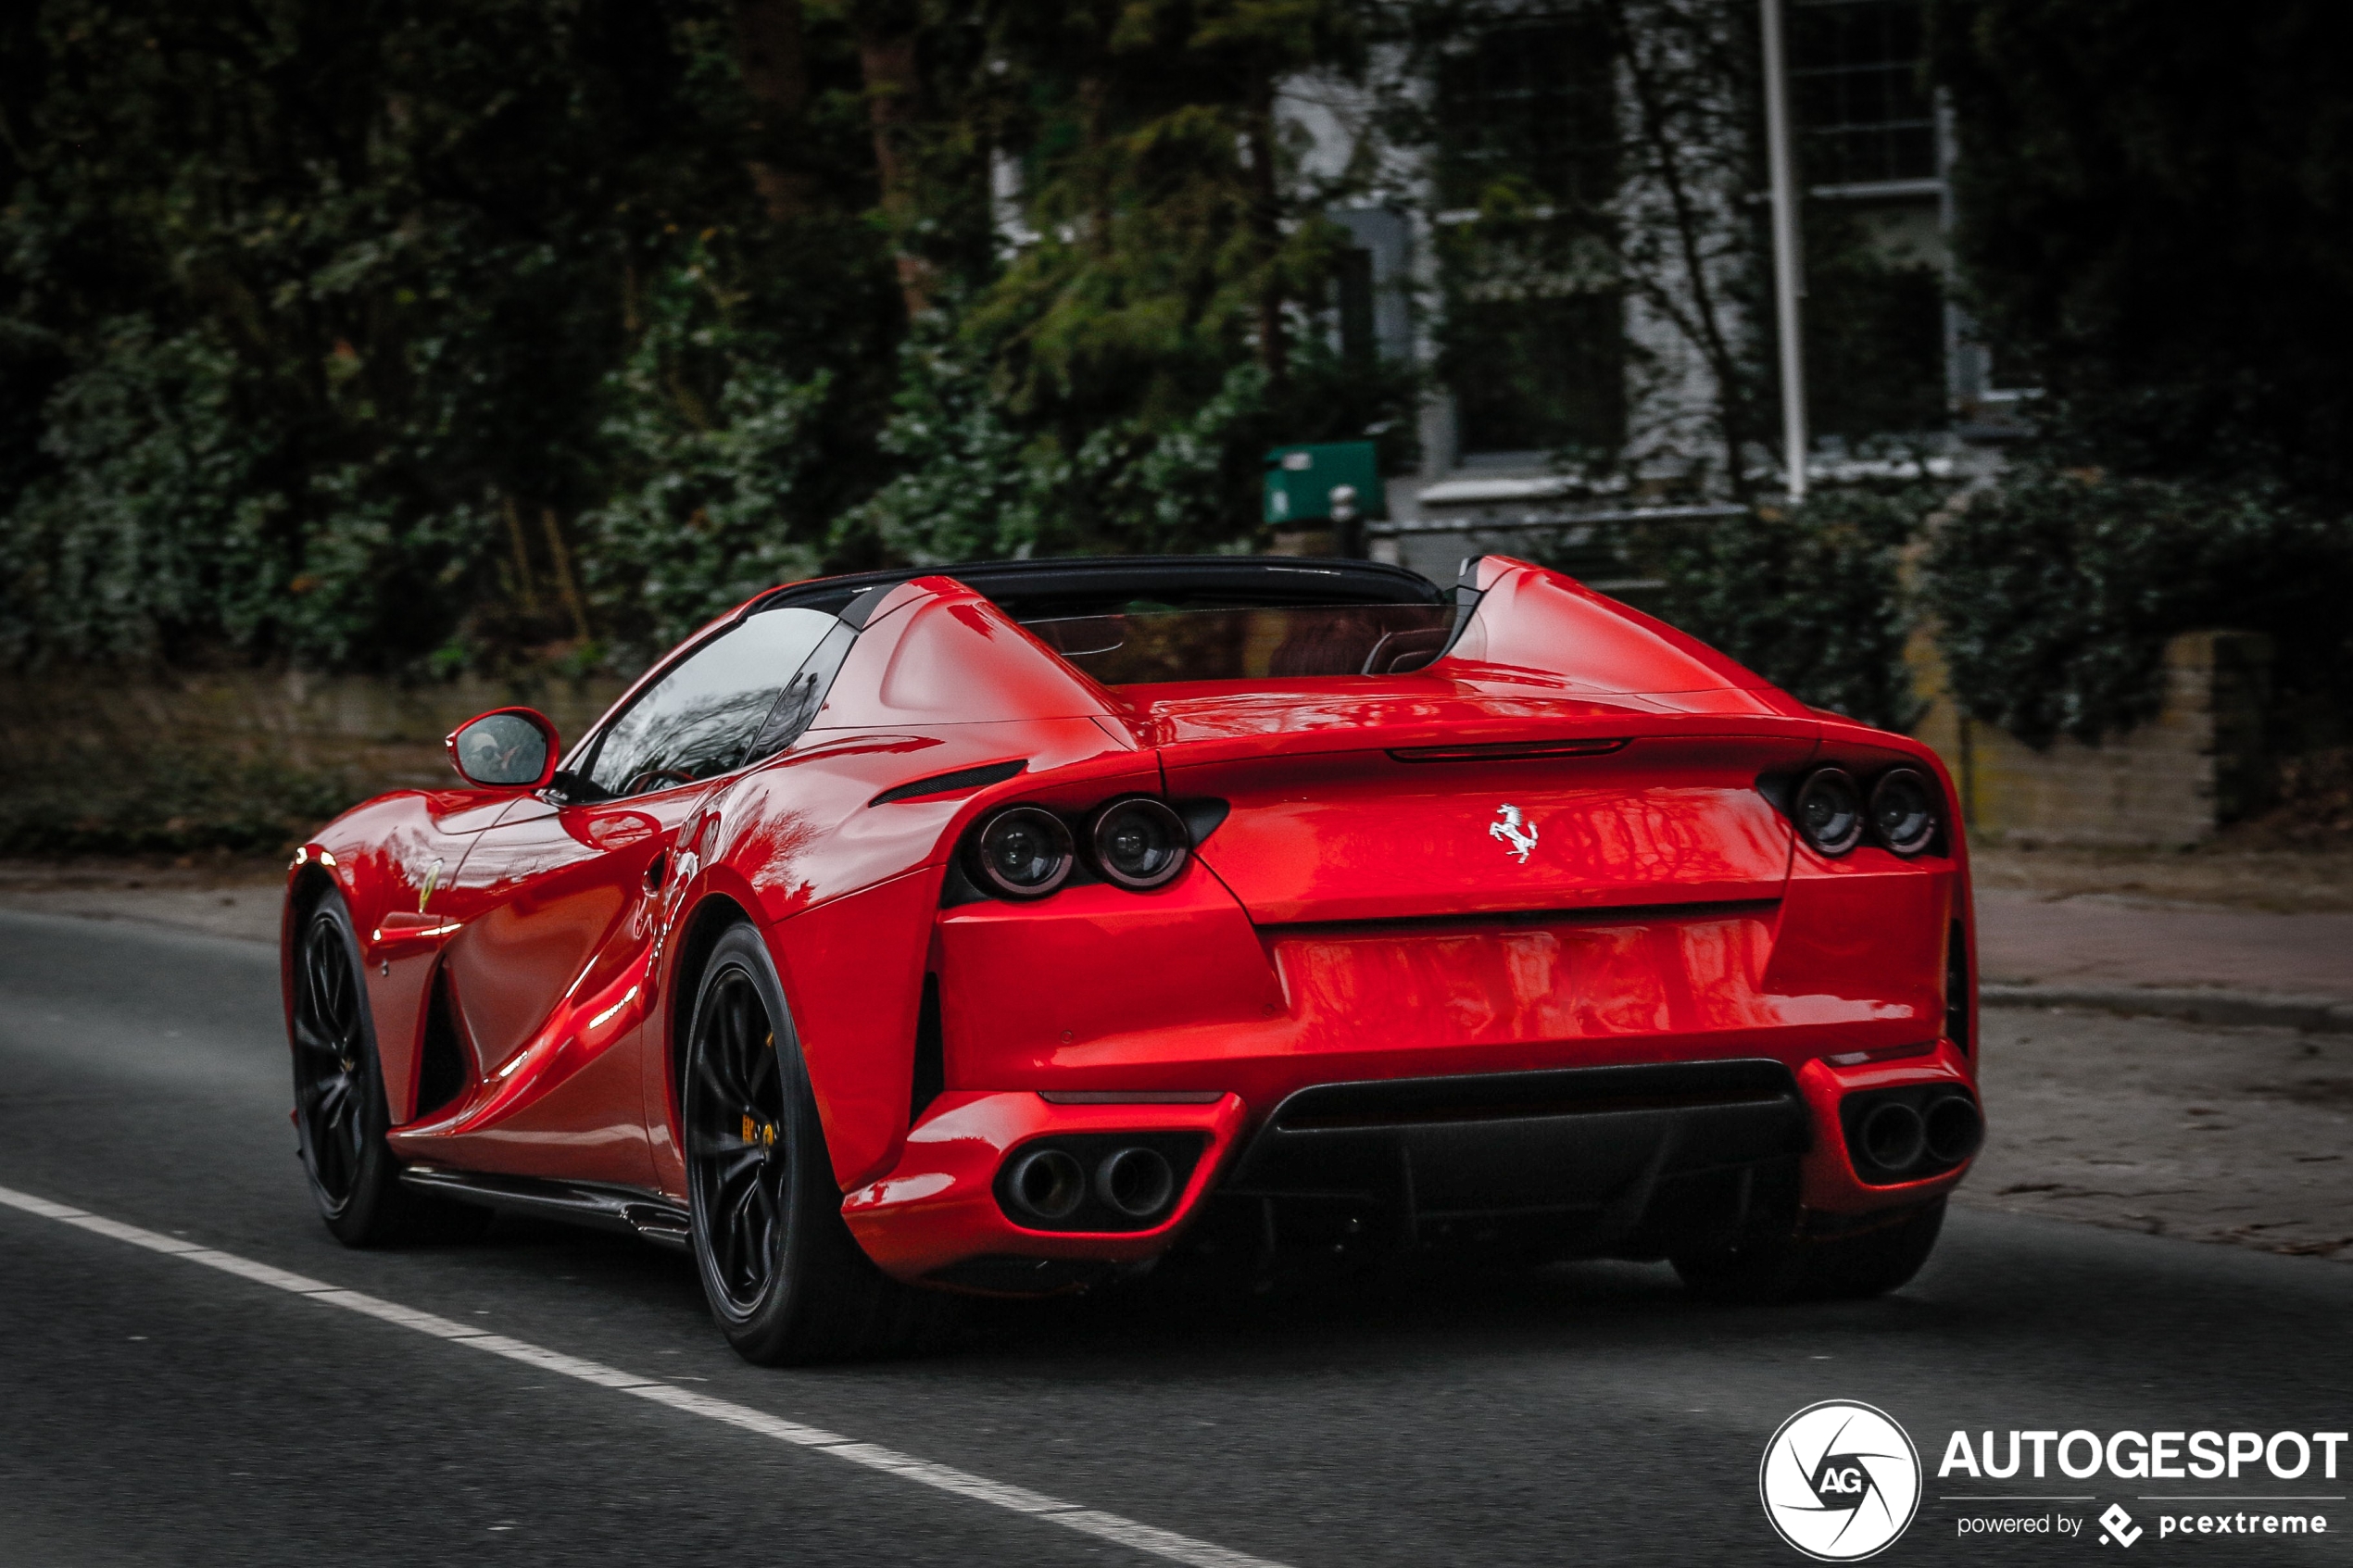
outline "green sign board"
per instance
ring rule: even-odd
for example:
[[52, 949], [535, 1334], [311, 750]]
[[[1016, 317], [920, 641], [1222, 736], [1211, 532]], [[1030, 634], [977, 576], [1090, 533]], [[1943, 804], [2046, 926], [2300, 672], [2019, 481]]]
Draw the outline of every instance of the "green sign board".
[[1376, 443], [1368, 441], [1282, 446], [1267, 453], [1264, 490], [1264, 521], [1270, 525], [1282, 526], [1326, 521], [1341, 522], [1387, 517], [1385, 492], [1378, 470]]

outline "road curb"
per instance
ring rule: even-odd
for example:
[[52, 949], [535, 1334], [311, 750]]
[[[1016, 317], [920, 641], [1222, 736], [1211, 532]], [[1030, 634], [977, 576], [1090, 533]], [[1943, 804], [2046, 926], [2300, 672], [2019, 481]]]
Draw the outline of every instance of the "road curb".
[[2334, 997], [2187, 988], [2053, 985], [1986, 983], [1981, 985], [1981, 1003], [1990, 1008], [2074, 1007], [2136, 1015], [2167, 1017], [2210, 1024], [2288, 1027], [2306, 1032], [2353, 1034], [2353, 1003]]

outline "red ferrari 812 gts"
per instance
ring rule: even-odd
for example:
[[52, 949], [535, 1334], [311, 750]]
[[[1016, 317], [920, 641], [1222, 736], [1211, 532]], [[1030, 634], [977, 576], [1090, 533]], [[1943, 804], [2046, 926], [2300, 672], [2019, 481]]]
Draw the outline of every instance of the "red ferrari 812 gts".
[[1732, 1297], [1876, 1294], [1912, 1276], [1980, 1140], [1969, 872], [1949, 779], [1921, 744], [1806, 707], [1692, 639], [1550, 571], [1492, 555], [1470, 559], [1452, 590], [1378, 563], [1240, 558], [1039, 560], [837, 577], [779, 587], [721, 617], [657, 665], [569, 752], [532, 709], [483, 714], [448, 740], [464, 787], [387, 794], [323, 826], [296, 855], [284, 903], [283, 967], [301, 1160], [327, 1224], [363, 1247], [511, 1209], [610, 1225], [689, 1250], [725, 1336], [754, 1361], [798, 1361], [880, 1350], [914, 1334], [940, 1292], [1044, 1295], [1116, 1278], [1175, 1250], [1250, 1262], [1491, 1248], [1527, 1257], [1668, 1260], [1694, 1290]]

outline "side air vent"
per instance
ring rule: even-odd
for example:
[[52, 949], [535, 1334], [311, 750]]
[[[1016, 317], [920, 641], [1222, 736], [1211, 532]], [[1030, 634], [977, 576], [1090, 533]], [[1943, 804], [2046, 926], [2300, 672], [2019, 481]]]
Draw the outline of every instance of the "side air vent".
[[456, 1100], [467, 1087], [464, 1048], [458, 1030], [447, 969], [436, 968], [427, 1006], [425, 1032], [420, 1059], [416, 1114], [420, 1118]]
[[925, 974], [921, 1000], [913, 1057], [910, 1115], [911, 1127], [944, 1088], [944, 1041], [938, 980], [937, 974]]
[[935, 797], [974, 790], [1008, 780], [1026, 771], [1026, 760], [1018, 759], [964, 769], [910, 782], [885, 790], [867, 802], [870, 808], [903, 800]]
[[1966, 1056], [1973, 1054], [1969, 986], [1969, 960], [1966, 926], [1957, 919], [1950, 925], [1945, 988], [1945, 1035]]

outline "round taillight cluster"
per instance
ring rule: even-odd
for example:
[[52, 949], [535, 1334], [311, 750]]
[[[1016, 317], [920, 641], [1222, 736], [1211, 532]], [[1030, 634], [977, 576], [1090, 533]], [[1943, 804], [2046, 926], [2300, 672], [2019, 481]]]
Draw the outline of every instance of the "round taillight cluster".
[[971, 841], [971, 868], [985, 887], [1013, 897], [1041, 897], [1058, 888], [1070, 875], [1076, 864], [1071, 832], [1059, 817], [1038, 807], [1017, 807], [998, 813], [988, 821]]
[[1899, 856], [1914, 858], [1936, 845], [1943, 826], [1939, 792], [1923, 771], [1901, 765], [1880, 774], [1868, 792], [1845, 770], [1832, 766], [1817, 769], [1802, 781], [1793, 801], [1793, 814], [1799, 832], [1812, 847], [1829, 857], [1843, 856], [1869, 838]]
[[1004, 809], [985, 819], [966, 841], [965, 859], [968, 872], [983, 891], [1012, 898], [1040, 898], [1063, 885], [1078, 867], [1082, 842], [1088, 864], [1102, 880], [1133, 891], [1149, 891], [1170, 884], [1183, 869], [1191, 848], [1189, 830], [1175, 810], [1154, 797], [1133, 797], [1109, 802], [1086, 816], [1076, 834], [1062, 817], [1041, 807], [1023, 805]]

